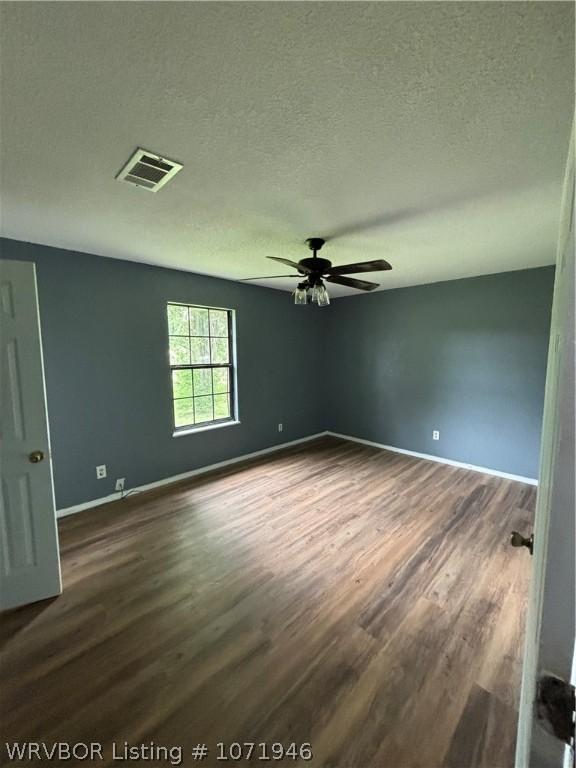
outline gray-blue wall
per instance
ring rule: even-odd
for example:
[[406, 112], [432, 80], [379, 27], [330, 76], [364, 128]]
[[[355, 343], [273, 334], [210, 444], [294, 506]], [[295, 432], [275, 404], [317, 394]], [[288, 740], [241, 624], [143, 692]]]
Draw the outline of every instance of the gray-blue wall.
[[[9, 240], [0, 240], [2, 258], [34, 261], [37, 268], [57, 506], [61, 509], [110, 494], [116, 477], [125, 477], [130, 488], [329, 429], [352, 436], [536, 478], [554, 269], [550, 267], [434, 284], [336, 300], [328, 308], [294, 307], [288, 293], [193, 274]], [[167, 352], [166, 301], [236, 308], [240, 424], [173, 439]], [[95, 466], [107, 464], [108, 479], [96, 480]], [[440, 442], [431, 441], [432, 429], [440, 429]]]
[[[316, 351], [322, 346], [321, 330], [304, 308], [295, 308], [288, 293], [193, 274], [3, 239], [0, 257], [36, 262], [57, 507], [61, 509], [113, 493], [115, 478], [124, 477], [129, 488], [315, 433], [325, 428], [317, 387], [321, 365]], [[237, 309], [237, 352], [240, 425], [229, 426], [176, 438], [172, 438], [171, 388], [167, 357], [166, 304], [167, 300]], [[106, 463], [109, 477], [97, 481], [95, 466]], [[278, 423], [284, 423], [284, 432], [278, 433]]]
[[[330, 427], [333, 431], [397, 447], [534, 478], [537, 474], [554, 272], [553, 266], [393, 290], [337, 300], [330, 308], [327, 323], [328, 346], [325, 381]], [[432, 441], [432, 430], [440, 430], [440, 441]]]

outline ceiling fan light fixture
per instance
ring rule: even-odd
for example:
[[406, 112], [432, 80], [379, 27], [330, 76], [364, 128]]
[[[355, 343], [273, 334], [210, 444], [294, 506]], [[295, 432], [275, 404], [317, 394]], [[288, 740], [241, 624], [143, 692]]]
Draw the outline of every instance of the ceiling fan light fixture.
[[312, 301], [317, 303], [319, 307], [320, 306], [328, 306], [330, 303], [330, 298], [327, 290], [324, 284], [320, 282], [320, 284], [314, 286], [312, 290]]
[[295, 305], [304, 305], [308, 304], [308, 287], [306, 283], [300, 283], [294, 291], [293, 293]]

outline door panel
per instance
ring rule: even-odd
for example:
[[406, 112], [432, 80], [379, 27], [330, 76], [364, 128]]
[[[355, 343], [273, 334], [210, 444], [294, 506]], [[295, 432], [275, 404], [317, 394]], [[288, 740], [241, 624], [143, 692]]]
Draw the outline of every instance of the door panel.
[[0, 312], [1, 320], [0, 343], [0, 448], [2, 463], [0, 505], [0, 609], [9, 608], [60, 594], [61, 578], [46, 405], [35, 269], [32, 263], [0, 260]]

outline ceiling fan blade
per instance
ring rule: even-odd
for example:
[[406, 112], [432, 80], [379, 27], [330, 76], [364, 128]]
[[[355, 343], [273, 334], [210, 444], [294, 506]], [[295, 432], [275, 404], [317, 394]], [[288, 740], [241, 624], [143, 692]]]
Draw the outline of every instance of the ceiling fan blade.
[[239, 281], [244, 281], [263, 280], [281, 278], [302, 278], [302, 274], [282, 275], [268, 276], [264, 276], [249, 278], [239, 279]]
[[324, 278], [326, 281], [365, 291], [371, 291], [379, 287], [379, 284], [375, 283], [337, 275], [333, 276], [329, 275]]
[[352, 264], [335, 266], [331, 267], [326, 274], [329, 275], [337, 275], [381, 271], [387, 271], [392, 269], [391, 265], [386, 261], [381, 259]]
[[301, 267], [298, 263], [279, 257], [272, 257], [268, 256], [267, 258], [280, 262], [289, 266], [295, 269], [302, 274], [308, 274], [310, 270], [304, 267]]

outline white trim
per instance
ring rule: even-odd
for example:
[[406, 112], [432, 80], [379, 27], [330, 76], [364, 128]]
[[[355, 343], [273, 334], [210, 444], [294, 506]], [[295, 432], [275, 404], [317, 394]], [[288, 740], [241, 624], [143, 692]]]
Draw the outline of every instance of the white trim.
[[[572, 752], [575, 746], [566, 744], [565, 749], [563, 763], [563, 768], [573, 768]], [[576, 685], [576, 638], [575, 636], [574, 647], [570, 682], [573, 687]]]
[[199, 433], [207, 431], [241, 424], [240, 420], [230, 420], [218, 423], [212, 423], [207, 425], [187, 428], [182, 428], [173, 432], [172, 437], [180, 437]]
[[[129, 491], [146, 491], [202, 474], [255, 457], [270, 453], [301, 443], [310, 441], [328, 434], [328, 432], [320, 432], [312, 435], [276, 445], [263, 449], [189, 471], [130, 489], [125, 489], [125, 494]], [[66, 508], [57, 510], [57, 518], [63, 517], [111, 502], [120, 500], [119, 491], [110, 495]]]
[[440, 463], [496, 476], [536, 486], [539, 484], [537, 479], [512, 474], [493, 469], [465, 463], [445, 458], [413, 451], [379, 443], [364, 439], [338, 433], [327, 431], [326, 434], [346, 440], [390, 451]]
[[[516, 475], [440, 457], [399, 448], [327, 430], [309, 436], [273, 446], [189, 471], [130, 489], [124, 491], [146, 491], [202, 474], [255, 457], [268, 454], [297, 444], [306, 442], [327, 435], [377, 448], [411, 456], [422, 459], [480, 472], [533, 485], [539, 485], [536, 479]], [[63, 517], [111, 502], [120, 500], [119, 492], [66, 508], [57, 510], [57, 517]]]

